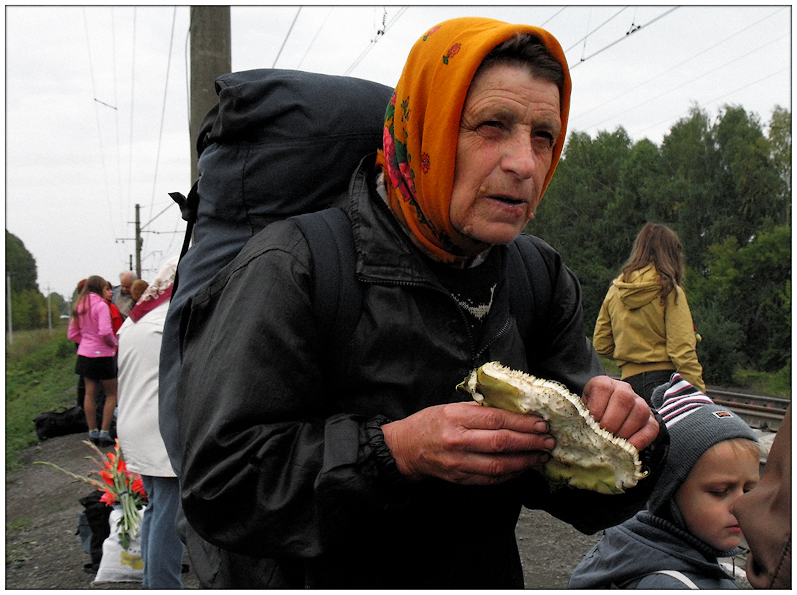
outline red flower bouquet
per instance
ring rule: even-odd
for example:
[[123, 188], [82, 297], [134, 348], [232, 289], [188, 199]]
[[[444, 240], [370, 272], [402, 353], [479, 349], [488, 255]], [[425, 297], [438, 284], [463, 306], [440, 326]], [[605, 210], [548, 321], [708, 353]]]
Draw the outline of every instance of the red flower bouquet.
[[75, 474], [49, 462], [38, 461], [34, 463], [52, 467], [76, 479], [94, 486], [105, 493], [99, 500], [109, 506], [119, 504], [122, 509], [122, 516], [118, 523], [120, 544], [127, 551], [131, 540], [137, 534], [141, 520], [138, 510], [146, 504], [147, 496], [140, 476], [127, 470], [127, 466], [120, 453], [120, 446], [117, 438], [114, 452], [104, 453], [89, 441], [83, 441], [99, 455], [100, 459], [89, 457], [97, 464], [99, 471], [89, 471], [89, 475], [95, 474], [100, 476], [102, 482], [97, 480]]

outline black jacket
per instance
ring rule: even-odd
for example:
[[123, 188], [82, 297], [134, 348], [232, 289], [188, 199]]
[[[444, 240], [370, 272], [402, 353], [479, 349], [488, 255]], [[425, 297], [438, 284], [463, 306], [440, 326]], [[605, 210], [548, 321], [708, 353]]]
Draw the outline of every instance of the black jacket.
[[430, 478], [411, 485], [399, 475], [378, 427], [388, 420], [400, 419], [429, 406], [468, 399], [454, 387], [475, 367], [492, 360], [565, 383], [579, 395], [589, 378], [603, 372], [589, 342], [584, 338], [579, 285], [553, 248], [536, 241], [552, 275], [553, 299], [547, 333], [540, 332], [541, 357], [528, 364], [521, 338], [511, 313], [505, 284], [499, 285], [480, 340], [475, 341], [454, 297], [435, 279], [427, 262], [400, 229], [373, 187], [373, 173], [362, 169], [353, 178], [349, 211], [358, 253], [357, 274], [363, 285], [362, 314], [344, 353], [330, 353], [312, 316], [311, 266], [307, 244], [294, 222], [275, 222], [251, 240], [234, 262], [192, 298], [184, 338], [179, 393], [183, 455], [182, 500], [186, 517], [200, 536], [219, 547], [250, 556], [279, 559], [311, 588], [466, 588], [523, 587], [523, 578], [514, 532], [521, 505], [544, 509], [588, 534], [620, 522], [642, 507], [654, 483], [651, 479], [620, 497], [566, 489], [553, 494], [536, 471], [498, 486], [469, 488]]

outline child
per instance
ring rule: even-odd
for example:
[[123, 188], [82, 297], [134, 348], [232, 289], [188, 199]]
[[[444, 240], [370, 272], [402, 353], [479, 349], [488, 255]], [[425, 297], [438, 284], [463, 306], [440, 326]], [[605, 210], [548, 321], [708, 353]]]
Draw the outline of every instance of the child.
[[733, 578], [719, 565], [717, 558], [736, 555], [742, 536], [740, 528], [733, 511], [736, 500], [759, 481], [759, 448], [755, 434], [746, 423], [735, 414], [716, 404], [674, 372], [669, 383], [658, 387], [652, 395], [652, 403], [659, 411], [670, 434], [670, 448], [665, 468], [645, 509], [621, 525], [606, 530], [600, 542], [590, 550], [571, 575], [568, 588], [699, 589], [737, 589]]
[[132, 283], [130, 290], [130, 295], [136, 304], [148, 286], [148, 282], [142, 279], [138, 279]]

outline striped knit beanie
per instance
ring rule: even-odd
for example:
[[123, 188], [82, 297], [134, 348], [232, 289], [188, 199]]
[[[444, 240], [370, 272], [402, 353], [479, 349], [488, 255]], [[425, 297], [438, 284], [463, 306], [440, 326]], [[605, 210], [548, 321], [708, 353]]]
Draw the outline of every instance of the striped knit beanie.
[[718, 405], [685, 380], [677, 372], [672, 375], [669, 383], [659, 386], [651, 397], [651, 403], [661, 414], [670, 435], [670, 446], [665, 467], [654, 492], [648, 500], [647, 507], [652, 514], [659, 516], [668, 508], [671, 499], [698, 460], [709, 448], [722, 441], [741, 438], [759, 442], [749, 425], [728, 409]]

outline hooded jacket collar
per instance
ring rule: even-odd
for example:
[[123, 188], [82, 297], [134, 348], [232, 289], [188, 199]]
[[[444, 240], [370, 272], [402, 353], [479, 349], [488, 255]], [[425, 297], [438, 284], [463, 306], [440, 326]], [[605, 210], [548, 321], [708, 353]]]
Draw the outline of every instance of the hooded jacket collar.
[[613, 284], [616, 288], [622, 302], [627, 308], [632, 310], [640, 308], [648, 304], [659, 297], [661, 289], [659, 274], [654, 265], [652, 263], [641, 269], [633, 272], [629, 275], [630, 279], [628, 282], [621, 281], [622, 275], [614, 280]]

